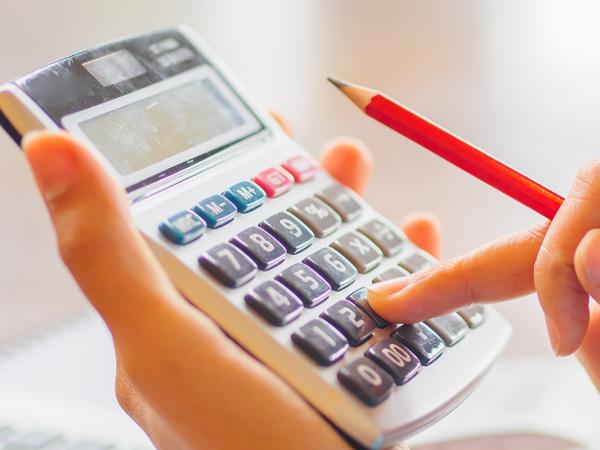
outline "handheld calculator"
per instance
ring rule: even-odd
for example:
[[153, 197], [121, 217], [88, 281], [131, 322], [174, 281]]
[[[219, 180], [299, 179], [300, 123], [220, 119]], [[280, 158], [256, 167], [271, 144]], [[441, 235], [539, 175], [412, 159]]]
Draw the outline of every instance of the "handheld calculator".
[[372, 283], [406, 275], [434, 263], [433, 258], [413, 245], [404, 234], [350, 190], [334, 181], [299, 144], [289, 138], [251, 97], [220, 60], [189, 28], [180, 27], [127, 38], [74, 54], [4, 86], [0, 90], [0, 122], [17, 143], [27, 131], [64, 128], [80, 139], [127, 191], [132, 218], [177, 287], [189, 301], [214, 319], [230, 336], [289, 383], [330, 422], [359, 446], [377, 449], [414, 434], [447, 414], [469, 394], [497, 357], [510, 333], [508, 324], [490, 307], [472, 307], [418, 324], [389, 324], [369, 307], [365, 289]]

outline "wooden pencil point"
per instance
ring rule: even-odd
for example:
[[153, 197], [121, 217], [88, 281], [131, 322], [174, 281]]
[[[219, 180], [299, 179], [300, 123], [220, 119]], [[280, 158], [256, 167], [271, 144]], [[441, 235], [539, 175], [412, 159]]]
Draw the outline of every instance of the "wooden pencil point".
[[333, 77], [329, 77], [326, 79], [339, 89], [341, 90], [344, 87], [346, 87], [350, 85], [350, 84], [340, 79], [338, 79]]
[[370, 102], [373, 96], [377, 95], [377, 92], [371, 89], [367, 88], [339, 79], [328, 76], [328, 80], [335, 86], [363, 111]]

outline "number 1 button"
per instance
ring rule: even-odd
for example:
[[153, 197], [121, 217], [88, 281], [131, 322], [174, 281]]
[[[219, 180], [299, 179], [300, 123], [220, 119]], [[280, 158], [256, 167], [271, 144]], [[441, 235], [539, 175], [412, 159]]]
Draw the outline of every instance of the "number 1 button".
[[313, 319], [292, 334], [292, 341], [319, 364], [325, 366], [331, 365], [342, 357], [348, 348], [348, 343], [344, 337], [335, 329], [330, 325], [319, 319]]
[[254, 277], [257, 272], [257, 265], [245, 254], [230, 243], [222, 243], [212, 248], [205, 254], [200, 257], [199, 264], [207, 270], [226, 286], [231, 287], [238, 287], [248, 282]]

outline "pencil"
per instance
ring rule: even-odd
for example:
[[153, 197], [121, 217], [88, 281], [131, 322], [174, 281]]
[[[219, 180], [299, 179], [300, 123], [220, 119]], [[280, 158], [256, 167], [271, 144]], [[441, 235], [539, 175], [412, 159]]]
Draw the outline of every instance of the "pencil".
[[564, 199], [556, 193], [513, 168], [505, 164], [471, 144], [378, 91], [333, 78], [327, 78], [366, 114], [465, 171], [551, 220], [559, 209]]

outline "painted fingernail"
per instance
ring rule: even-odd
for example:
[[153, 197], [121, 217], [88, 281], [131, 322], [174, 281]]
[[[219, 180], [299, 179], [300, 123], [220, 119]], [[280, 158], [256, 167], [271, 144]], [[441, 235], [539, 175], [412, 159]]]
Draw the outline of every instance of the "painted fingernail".
[[71, 153], [68, 149], [54, 146], [47, 147], [43, 141], [38, 141], [39, 132], [31, 132], [24, 137], [22, 141], [22, 147], [26, 155], [40, 190], [44, 198], [48, 202], [63, 194], [68, 189], [72, 182], [76, 167], [75, 161]]
[[547, 331], [549, 336], [552, 348], [554, 352], [557, 357], [564, 356], [561, 352], [560, 343], [560, 337], [557, 329], [552, 320], [549, 316], [545, 316]]

